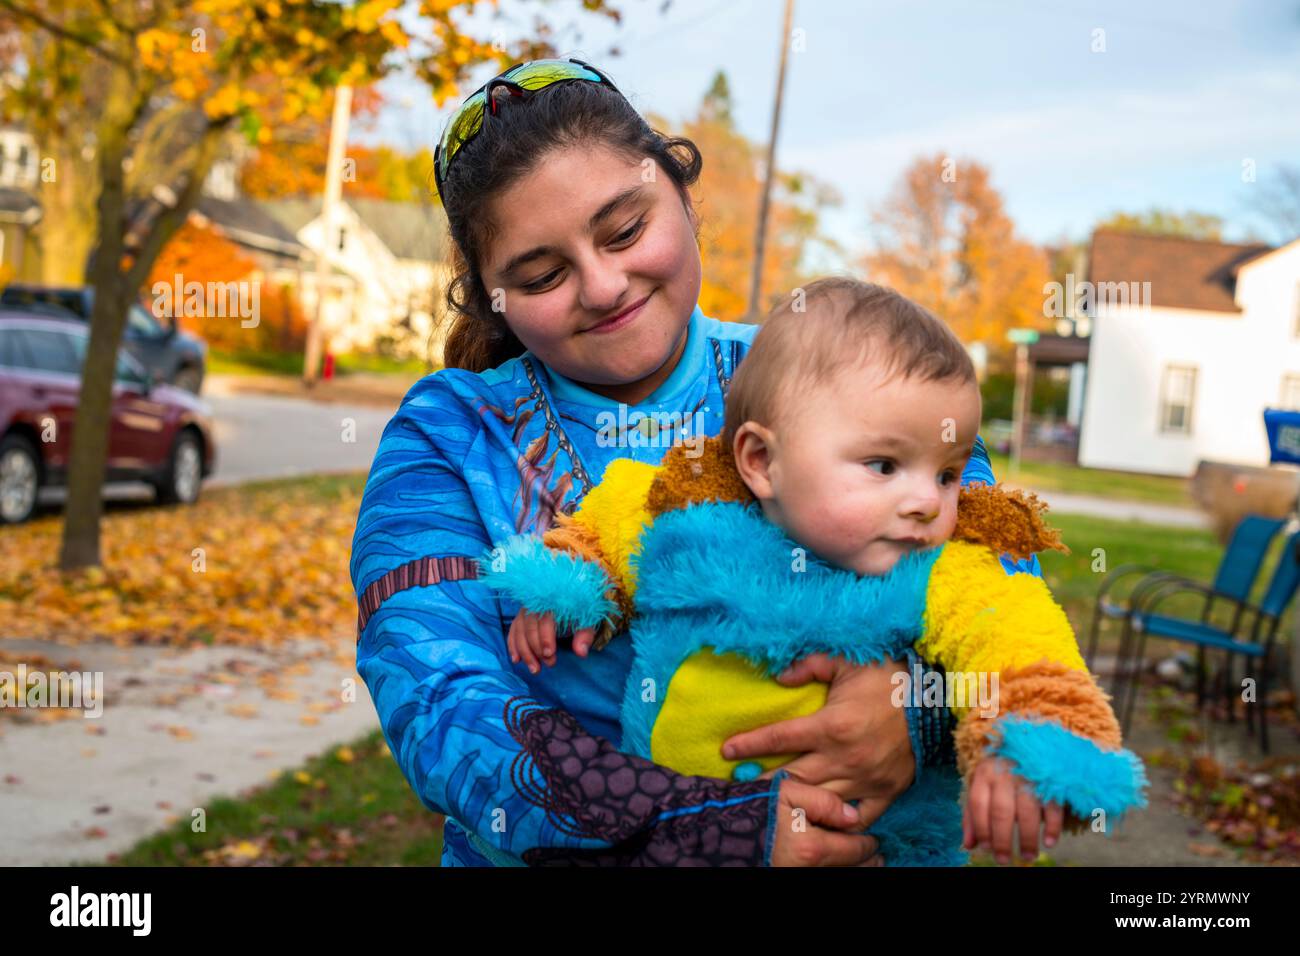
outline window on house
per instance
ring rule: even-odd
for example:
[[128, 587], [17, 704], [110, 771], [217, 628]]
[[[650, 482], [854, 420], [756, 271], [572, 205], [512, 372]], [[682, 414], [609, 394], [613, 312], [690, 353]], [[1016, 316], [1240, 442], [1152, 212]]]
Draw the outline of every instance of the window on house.
[[1293, 333], [1293, 337], [1300, 338], [1300, 285], [1297, 285], [1296, 292], [1294, 310]]
[[1192, 430], [1192, 415], [1194, 403], [1197, 369], [1190, 367], [1169, 365], [1165, 367], [1161, 388], [1159, 420], [1160, 432], [1190, 434]]
[[1287, 374], [1283, 376], [1280, 398], [1280, 408], [1292, 410], [1300, 410], [1300, 374]]

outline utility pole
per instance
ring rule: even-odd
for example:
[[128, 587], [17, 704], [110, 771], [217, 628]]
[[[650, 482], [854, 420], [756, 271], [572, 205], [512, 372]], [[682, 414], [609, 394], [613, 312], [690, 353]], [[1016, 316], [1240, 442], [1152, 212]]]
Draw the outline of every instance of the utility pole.
[[766, 226], [769, 214], [771, 189], [775, 171], [775, 155], [782, 107], [784, 84], [791, 37], [794, 0], [785, 0], [784, 21], [781, 38], [781, 52], [771, 129], [767, 152], [766, 168], [760, 203], [755, 243], [755, 256], [752, 274], [748, 308], [748, 316], [751, 321], [756, 320], [760, 309]]
[[308, 329], [302, 381], [308, 386], [315, 385], [322, 352], [325, 295], [330, 276], [331, 265], [337, 245], [336, 212], [341, 193], [342, 170], [350, 117], [352, 91], [350, 85], [341, 85], [336, 88], [328, 150], [325, 184], [321, 212], [322, 233], [320, 250], [316, 266], [316, 299], [314, 315]]

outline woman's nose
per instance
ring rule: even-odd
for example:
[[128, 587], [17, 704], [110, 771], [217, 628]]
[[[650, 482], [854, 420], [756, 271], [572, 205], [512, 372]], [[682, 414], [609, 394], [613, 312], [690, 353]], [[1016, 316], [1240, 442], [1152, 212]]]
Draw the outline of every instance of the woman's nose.
[[629, 283], [626, 273], [609, 263], [597, 261], [582, 264], [580, 268], [579, 302], [583, 308], [597, 315], [607, 315], [623, 305], [630, 304], [625, 301]]

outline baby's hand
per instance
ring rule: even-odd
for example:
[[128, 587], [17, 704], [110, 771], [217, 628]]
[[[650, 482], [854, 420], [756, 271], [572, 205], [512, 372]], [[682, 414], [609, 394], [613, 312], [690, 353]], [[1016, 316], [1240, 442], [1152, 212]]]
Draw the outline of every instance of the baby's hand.
[[[553, 615], [550, 611], [540, 615], [524, 609], [514, 618], [508, 636], [508, 647], [511, 661], [517, 663], [522, 660], [532, 674], [537, 674], [540, 669], [539, 661], [553, 667], [556, 662], [556, 629]], [[573, 633], [573, 650], [580, 657], [586, 656], [595, 638], [595, 628], [584, 628]]]
[[1043, 807], [1029, 785], [1015, 775], [1006, 760], [990, 756], [977, 765], [971, 777], [968, 796], [963, 813], [963, 848], [969, 849], [990, 844], [999, 864], [1011, 863], [1013, 831], [1019, 826], [1020, 851], [1025, 860], [1037, 858], [1039, 827], [1045, 823], [1044, 843], [1048, 847], [1054, 846], [1061, 832], [1064, 820], [1064, 811], [1057, 803], [1050, 803]]

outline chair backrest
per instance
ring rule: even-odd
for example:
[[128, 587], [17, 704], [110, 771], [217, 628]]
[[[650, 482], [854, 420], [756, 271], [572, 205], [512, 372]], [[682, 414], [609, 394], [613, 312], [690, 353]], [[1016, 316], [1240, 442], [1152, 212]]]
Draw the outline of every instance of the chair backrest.
[[1300, 530], [1288, 536], [1260, 607], [1263, 614], [1276, 618], [1280, 617], [1294, 596], [1300, 581]]
[[1247, 600], [1272, 540], [1285, 523], [1285, 519], [1277, 519], [1254, 515], [1247, 515], [1240, 522], [1234, 532], [1216, 573], [1212, 588], [1218, 593], [1242, 601]]

